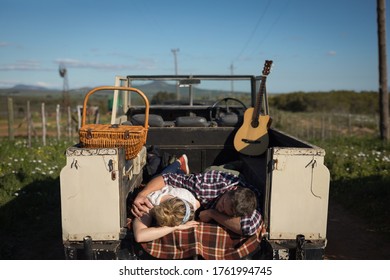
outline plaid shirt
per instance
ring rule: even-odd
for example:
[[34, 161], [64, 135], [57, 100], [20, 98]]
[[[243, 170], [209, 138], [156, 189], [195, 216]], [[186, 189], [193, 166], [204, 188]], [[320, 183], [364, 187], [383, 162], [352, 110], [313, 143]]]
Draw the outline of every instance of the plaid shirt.
[[[252, 186], [247, 184], [238, 177], [232, 174], [216, 170], [212, 170], [204, 173], [187, 175], [171, 173], [163, 174], [163, 178], [166, 185], [170, 185], [174, 187], [181, 187], [187, 189], [192, 192], [199, 201], [201, 205], [204, 209], [209, 209], [214, 208], [219, 197], [226, 192], [235, 189], [239, 186], [247, 187], [254, 191], [259, 201], [260, 194], [258, 190]], [[253, 235], [260, 226], [261, 224], [261, 215], [259, 209], [257, 209], [250, 215], [241, 217], [241, 228], [243, 235]], [[257, 203], [258, 207], [261, 204]]]

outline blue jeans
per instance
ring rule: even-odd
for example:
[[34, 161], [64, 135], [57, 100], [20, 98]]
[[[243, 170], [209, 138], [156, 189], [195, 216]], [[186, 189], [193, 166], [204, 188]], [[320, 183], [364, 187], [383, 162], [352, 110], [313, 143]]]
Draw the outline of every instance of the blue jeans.
[[162, 170], [161, 174], [173, 173], [178, 174], [184, 174], [184, 171], [180, 169], [180, 162], [176, 161], [166, 167]]

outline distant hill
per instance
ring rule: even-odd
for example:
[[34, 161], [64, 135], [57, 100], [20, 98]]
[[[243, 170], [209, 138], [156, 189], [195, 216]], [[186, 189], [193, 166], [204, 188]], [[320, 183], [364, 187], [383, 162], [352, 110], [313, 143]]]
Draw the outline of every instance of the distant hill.
[[133, 87], [138, 88], [147, 94], [155, 94], [158, 92], [176, 92], [176, 85], [167, 83], [168, 82], [160, 81], [153, 81], [145, 84], [135, 83], [132, 85]]
[[13, 87], [10, 89], [17, 90], [24, 90], [41, 91], [48, 91], [49, 89], [45, 87], [41, 86], [28, 85], [22, 84], [18, 84]]
[[[62, 90], [58, 89], [52, 89], [40, 86], [22, 84], [18, 84], [10, 88], [4, 88], [0, 89], [0, 95], [12, 94], [16, 94], [20, 96], [23, 96], [32, 92], [36, 93], [38, 95], [40, 91], [45, 95], [53, 93], [54, 94], [62, 93]], [[151, 81], [142, 83], [140, 82], [135, 82], [132, 86], [141, 90], [148, 96], [153, 95], [159, 92], [176, 93], [176, 85], [170, 81], [170, 83], [163, 81]], [[194, 94], [201, 96], [205, 95], [221, 93], [222, 94], [226, 94], [226, 90], [201, 89], [197, 86], [193, 87]], [[81, 88], [70, 89], [69, 92], [71, 94], [85, 94], [93, 88], [85, 87]], [[183, 88], [179, 91], [184, 92], [188, 93], [188, 88]], [[98, 92], [98, 94], [104, 94], [107, 92]]]
[[[153, 95], [159, 92], [176, 93], [176, 85], [172, 83], [168, 83], [164, 81], [154, 81], [144, 84], [140, 84], [134, 83], [134, 87], [138, 88], [144, 92], [148, 96]], [[224, 96], [228, 96], [230, 91], [228, 90], [220, 90], [206, 89], [202, 89], [197, 86], [193, 86], [193, 92], [197, 99], [198, 98], [204, 96], [217, 96], [219, 95]], [[180, 89], [181, 95], [188, 96], [189, 89], [185, 87]], [[243, 93], [238, 91], [234, 94], [241, 94]]]

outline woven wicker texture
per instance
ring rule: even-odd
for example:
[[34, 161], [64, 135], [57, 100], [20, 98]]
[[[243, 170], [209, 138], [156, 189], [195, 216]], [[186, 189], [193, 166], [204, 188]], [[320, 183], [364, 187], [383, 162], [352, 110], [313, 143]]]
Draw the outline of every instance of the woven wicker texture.
[[147, 129], [141, 126], [134, 126], [122, 125], [115, 127], [110, 125], [100, 124], [87, 124], [82, 127], [79, 132], [80, 137], [80, 141], [84, 147], [89, 148], [106, 148], [121, 147], [125, 148], [126, 159], [131, 159], [137, 156], [138, 153], [142, 148], [146, 141]]
[[[79, 134], [80, 142], [84, 148], [118, 148], [122, 147], [125, 149], [126, 159], [131, 159], [135, 158], [146, 142], [148, 127], [149, 105], [149, 101], [143, 92], [135, 88], [119, 87], [100, 87], [92, 90], [87, 94], [84, 100], [82, 120], [82, 126], [80, 129]], [[145, 105], [145, 122], [144, 126], [137, 126], [112, 124], [86, 124], [86, 115], [87, 101], [90, 95], [100, 90], [124, 90], [136, 92], [144, 99]]]

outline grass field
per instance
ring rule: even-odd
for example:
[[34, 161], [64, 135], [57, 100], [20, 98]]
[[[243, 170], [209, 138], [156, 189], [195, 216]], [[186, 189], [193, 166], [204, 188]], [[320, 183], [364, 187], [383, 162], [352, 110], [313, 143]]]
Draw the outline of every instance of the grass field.
[[[2, 241], [0, 245], [0, 259], [63, 259], [61, 231], [59, 176], [61, 169], [65, 164], [65, 148], [75, 143], [64, 140], [59, 141], [54, 137], [49, 138], [46, 146], [42, 146], [40, 139], [33, 139], [32, 146], [28, 149], [26, 138], [17, 137], [15, 141], [9, 141], [4, 136], [0, 141], [0, 156], [2, 160], [0, 164], [0, 237]], [[390, 144], [385, 144], [378, 140], [375, 125], [353, 125], [349, 122], [349, 130], [342, 129], [334, 122], [331, 133], [324, 134], [311, 132], [299, 135], [298, 128], [307, 131], [307, 129], [302, 129], [305, 123], [319, 124], [322, 116], [314, 121], [311, 115], [276, 115], [277, 124], [283, 127], [278, 127], [292, 135], [296, 135], [325, 149], [326, 153], [325, 162], [331, 173], [331, 198], [338, 201], [353, 213], [364, 218], [371, 230], [390, 234], [390, 226], [388, 202], [390, 198]], [[290, 123], [284, 122], [283, 119], [288, 119]]]
[[52, 140], [43, 148], [39, 142], [34, 144], [28, 149], [26, 139], [18, 139], [12, 143], [3, 139], [0, 143], [0, 155], [2, 159], [0, 166], [0, 221], [1, 225], [0, 236], [1, 240], [0, 247], [0, 259], [61, 259], [62, 254], [61, 221], [60, 210], [59, 177], [60, 171], [65, 163], [64, 151], [69, 144], [64, 141], [59, 142]]
[[330, 191], [331, 199], [335, 199], [346, 208], [356, 215], [365, 219], [370, 230], [384, 233], [390, 237], [390, 211], [388, 206], [390, 199], [390, 143], [385, 144], [376, 138], [362, 137], [338, 137], [331, 139], [313, 142], [326, 150], [325, 163], [330, 170], [331, 178], [331, 186]]

